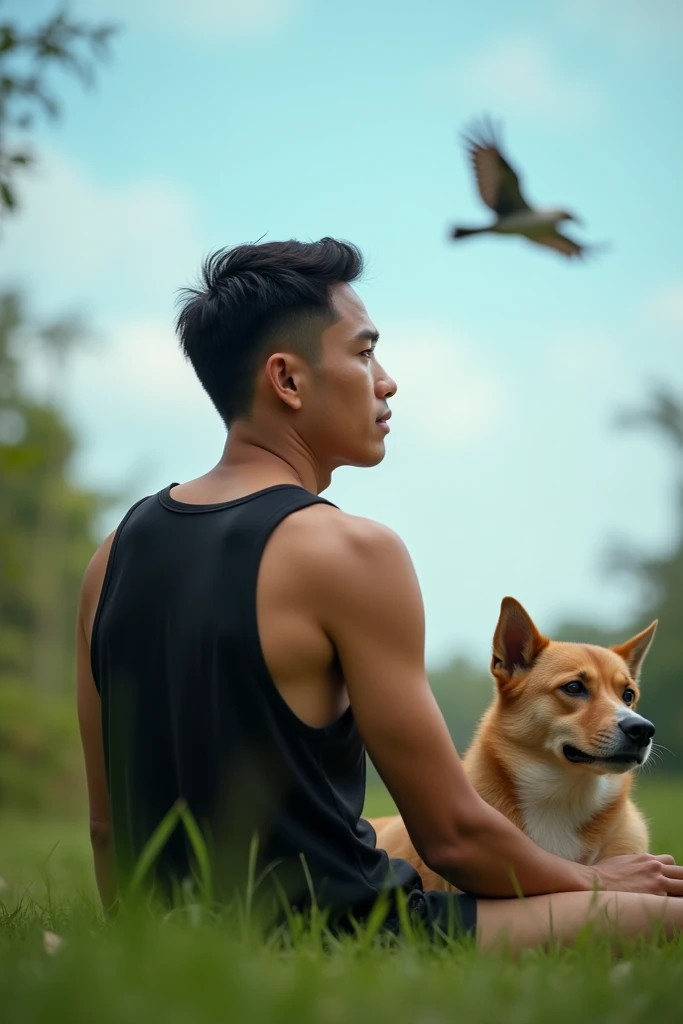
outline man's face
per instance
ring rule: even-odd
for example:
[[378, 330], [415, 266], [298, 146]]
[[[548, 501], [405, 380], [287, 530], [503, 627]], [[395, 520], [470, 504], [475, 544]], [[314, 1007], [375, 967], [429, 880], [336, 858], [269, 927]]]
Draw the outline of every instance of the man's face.
[[389, 413], [387, 402], [396, 392], [396, 384], [377, 361], [375, 350], [378, 333], [370, 319], [363, 303], [349, 284], [337, 284], [331, 288], [331, 300], [338, 317], [335, 323], [324, 330], [321, 337], [321, 360], [312, 368], [309, 388], [304, 400], [305, 434], [319, 461], [332, 469], [342, 465], [365, 467], [377, 465], [384, 457], [389, 424], [383, 418]]

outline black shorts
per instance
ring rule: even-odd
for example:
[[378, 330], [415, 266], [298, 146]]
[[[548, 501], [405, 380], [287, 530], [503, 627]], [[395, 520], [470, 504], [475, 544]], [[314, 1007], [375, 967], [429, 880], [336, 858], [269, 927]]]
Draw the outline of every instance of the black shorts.
[[[471, 894], [434, 890], [422, 891], [416, 888], [407, 896], [407, 909], [410, 922], [416, 925], [416, 931], [424, 930], [430, 940], [436, 943], [456, 939], [475, 936], [477, 920], [477, 898]], [[385, 928], [394, 934], [400, 935], [402, 931], [400, 917], [394, 912], [385, 923]]]

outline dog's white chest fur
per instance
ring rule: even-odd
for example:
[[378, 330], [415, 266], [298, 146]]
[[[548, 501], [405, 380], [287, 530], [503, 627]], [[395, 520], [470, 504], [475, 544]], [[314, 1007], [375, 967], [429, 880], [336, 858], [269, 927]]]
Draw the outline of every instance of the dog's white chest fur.
[[592, 851], [588, 851], [578, 832], [592, 817], [610, 803], [617, 795], [620, 785], [619, 776], [594, 776], [576, 772], [574, 776], [544, 763], [517, 766], [515, 774], [525, 831], [538, 845], [550, 852], [573, 861], [590, 863]]

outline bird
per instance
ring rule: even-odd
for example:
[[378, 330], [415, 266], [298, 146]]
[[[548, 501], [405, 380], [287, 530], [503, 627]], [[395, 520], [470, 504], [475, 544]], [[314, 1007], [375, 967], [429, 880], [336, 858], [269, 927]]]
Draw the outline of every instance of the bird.
[[499, 133], [489, 118], [472, 125], [462, 136], [474, 167], [478, 189], [483, 201], [497, 216], [492, 224], [482, 227], [454, 227], [450, 237], [458, 239], [485, 233], [522, 236], [532, 243], [553, 249], [567, 257], [583, 257], [591, 247], [579, 243], [557, 230], [559, 224], [565, 221], [582, 222], [572, 212], [559, 208], [533, 208], [523, 196], [518, 175], [502, 154]]

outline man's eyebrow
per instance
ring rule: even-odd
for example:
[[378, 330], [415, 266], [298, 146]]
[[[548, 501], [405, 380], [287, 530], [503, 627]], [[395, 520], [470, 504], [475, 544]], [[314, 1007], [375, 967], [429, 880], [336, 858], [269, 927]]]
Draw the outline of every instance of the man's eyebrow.
[[371, 341], [374, 345], [379, 339], [379, 331], [366, 328], [356, 334], [353, 340], [356, 341]]

